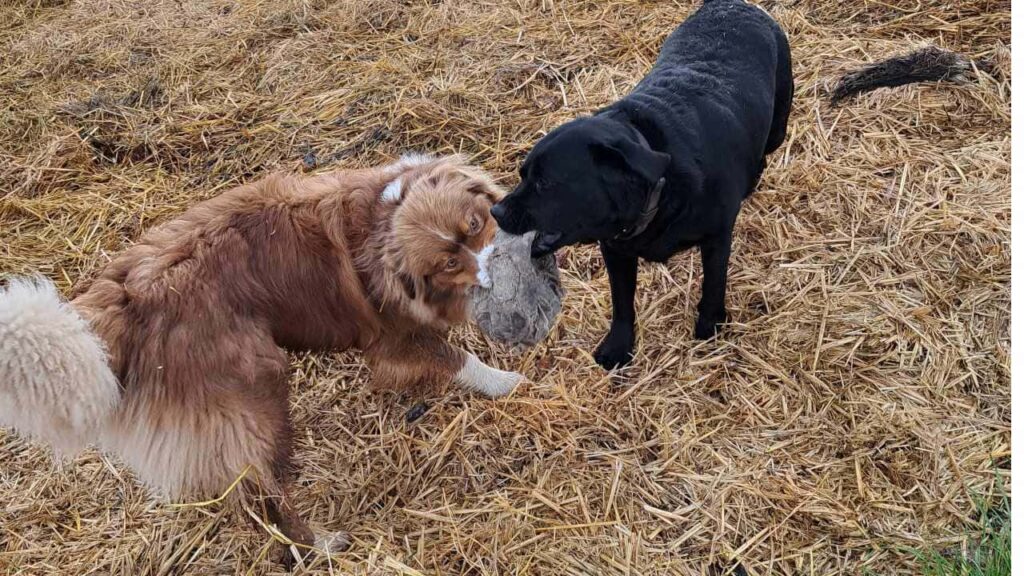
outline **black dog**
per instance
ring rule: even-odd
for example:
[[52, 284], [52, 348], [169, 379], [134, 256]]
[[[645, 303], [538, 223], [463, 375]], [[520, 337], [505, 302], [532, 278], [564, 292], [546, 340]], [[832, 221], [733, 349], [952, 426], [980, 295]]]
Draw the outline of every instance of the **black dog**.
[[789, 44], [783, 31], [766, 12], [741, 0], [709, 0], [669, 36], [652, 71], [624, 99], [590, 116], [577, 119], [554, 129], [533, 148], [520, 169], [521, 185], [491, 210], [501, 228], [513, 235], [538, 230], [532, 249], [536, 257], [572, 244], [598, 242], [609, 274], [614, 312], [610, 330], [593, 355], [607, 370], [631, 361], [634, 342], [634, 300], [638, 258], [662, 263], [681, 250], [699, 245], [704, 269], [703, 289], [694, 336], [703, 339], [711, 338], [726, 318], [724, 300], [732, 231], [741, 203], [755, 189], [765, 164], [765, 155], [777, 149], [785, 139], [793, 92]]

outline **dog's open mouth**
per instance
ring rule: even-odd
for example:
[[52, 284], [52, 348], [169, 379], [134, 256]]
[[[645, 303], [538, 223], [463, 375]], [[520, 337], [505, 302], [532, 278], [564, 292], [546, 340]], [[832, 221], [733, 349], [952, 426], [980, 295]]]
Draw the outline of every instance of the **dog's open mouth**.
[[560, 241], [564, 234], [560, 232], [550, 233], [538, 232], [533, 241], [531, 247], [531, 258], [537, 258], [547, 256], [561, 247]]

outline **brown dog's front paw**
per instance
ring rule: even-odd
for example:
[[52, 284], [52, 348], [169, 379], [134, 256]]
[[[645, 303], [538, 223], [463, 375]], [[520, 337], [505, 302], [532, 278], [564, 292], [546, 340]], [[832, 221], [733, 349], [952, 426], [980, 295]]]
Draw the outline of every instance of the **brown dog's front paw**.
[[279, 562], [287, 571], [292, 572], [297, 566], [307, 566], [319, 554], [333, 555], [343, 553], [352, 546], [347, 532], [332, 532], [318, 533], [311, 547], [298, 545], [294, 546], [282, 546], [282, 555]]
[[308, 548], [296, 546], [280, 545], [281, 552], [279, 562], [287, 572], [293, 572], [297, 566], [305, 565], [306, 559], [313, 553]]
[[467, 354], [464, 365], [455, 378], [456, 382], [465, 388], [482, 393], [492, 398], [502, 397], [512, 392], [519, 384], [525, 380], [524, 376], [516, 372], [509, 372], [493, 368], [483, 363], [474, 354]]
[[318, 535], [314, 545], [317, 551], [323, 553], [330, 555], [341, 553], [349, 549], [351, 545], [351, 540], [346, 532], [335, 532], [331, 533], [326, 533]]

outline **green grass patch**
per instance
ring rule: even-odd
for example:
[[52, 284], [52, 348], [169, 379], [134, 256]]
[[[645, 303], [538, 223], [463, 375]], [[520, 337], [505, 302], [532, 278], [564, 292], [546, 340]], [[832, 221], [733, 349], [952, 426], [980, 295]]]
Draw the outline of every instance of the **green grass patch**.
[[917, 550], [913, 551], [918, 560], [922, 576], [1009, 576], [1011, 572], [1011, 536], [1010, 497], [1004, 493], [989, 501], [977, 500], [978, 519], [981, 524], [980, 535], [958, 549], [932, 550], [925, 551]]

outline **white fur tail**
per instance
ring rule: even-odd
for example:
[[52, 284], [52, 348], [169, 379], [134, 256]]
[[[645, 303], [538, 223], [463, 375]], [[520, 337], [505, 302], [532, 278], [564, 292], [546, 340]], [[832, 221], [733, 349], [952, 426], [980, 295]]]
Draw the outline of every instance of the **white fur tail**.
[[108, 365], [105, 347], [86, 321], [60, 296], [52, 283], [43, 279], [12, 279], [6, 288], [0, 288], [0, 426], [10, 426], [21, 433], [50, 443], [60, 455], [72, 455], [97, 439], [98, 431], [119, 401], [120, 393], [116, 379]]

